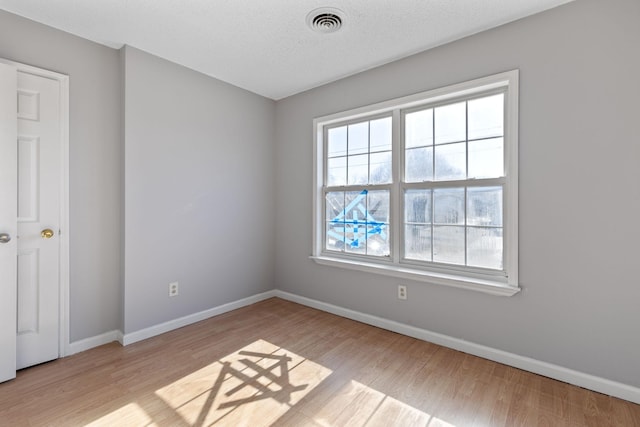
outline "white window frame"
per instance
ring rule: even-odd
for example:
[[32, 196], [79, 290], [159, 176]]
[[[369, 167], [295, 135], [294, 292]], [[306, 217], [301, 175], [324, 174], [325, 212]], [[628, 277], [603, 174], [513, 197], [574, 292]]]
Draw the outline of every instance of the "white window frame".
[[[511, 296], [519, 292], [518, 275], [518, 96], [519, 74], [518, 69], [379, 103], [313, 119], [313, 220], [312, 259], [319, 264], [385, 275], [399, 278], [473, 290], [496, 295]], [[400, 253], [401, 239], [400, 229], [402, 213], [400, 171], [401, 165], [400, 144], [402, 111], [427, 105], [474, 97], [479, 94], [497, 90], [505, 90], [504, 153], [504, 221], [503, 225], [504, 241], [504, 271], [495, 272], [456, 266], [423, 266], [401, 261]], [[342, 122], [368, 119], [389, 113], [393, 114], [393, 137], [392, 174], [390, 216], [392, 238], [390, 242], [391, 256], [382, 258], [354, 256], [325, 251], [323, 247], [325, 227], [323, 210], [324, 206], [324, 127]]]

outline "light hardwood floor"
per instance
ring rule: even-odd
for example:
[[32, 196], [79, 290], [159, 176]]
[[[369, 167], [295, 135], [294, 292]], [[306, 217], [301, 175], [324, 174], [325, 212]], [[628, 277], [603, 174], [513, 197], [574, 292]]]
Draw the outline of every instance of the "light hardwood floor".
[[69, 426], [92, 425], [117, 426], [427, 426], [640, 426], [640, 406], [473, 356], [363, 324], [279, 299], [274, 298], [125, 347], [112, 343], [66, 358], [20, 371], [16, 380], [0, 384], [0, 426]]

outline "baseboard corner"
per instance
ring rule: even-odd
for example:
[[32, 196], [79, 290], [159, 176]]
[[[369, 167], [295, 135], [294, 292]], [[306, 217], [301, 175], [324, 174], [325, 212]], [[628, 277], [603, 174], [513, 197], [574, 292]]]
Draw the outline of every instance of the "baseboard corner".
[[101, 334], [76, 341], [70, 343], [64, 356], [69, 356], [106, 344], [116, 341], [121, 342], [122, 336], [122, 332], [118, 330], [113, 330]]
[[276, 296], [276, 290], [271, 290], [257, 294], [205, 310], [155, 325], [134, 332], [123, 334], [121, 343], [124, 347], [139, 341], [159, 335], [163, 333], [201, 321], [217, 315], [223, 314], [227, 312], [271, 298]]

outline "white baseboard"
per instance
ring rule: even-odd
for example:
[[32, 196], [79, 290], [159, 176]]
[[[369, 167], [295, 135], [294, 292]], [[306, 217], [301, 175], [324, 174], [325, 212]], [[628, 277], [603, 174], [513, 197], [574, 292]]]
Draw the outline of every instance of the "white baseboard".
[[96, 347], [115, 341], [123, 345], [127, 345], [148, 338], [215, 316], [221, 314], [267, 299], [276, 296], [275, 291], [272, 290], [213, 308], [176, 319], [138, 331], [124, 335], [121, 331], [117, 330], [110, 331], [99, 335], [83, 339], [69, 344], [63, 357], [69, 356]]
[[77, 341], [70, 343], [64, 356], [68, 356], [96, 347], [115, 341], [122, 342], [122, 332], [117, 330], [113, 330], [102, 334]]
[[219, 306], [156, 325], [137, 331], [123, 335], [121, 343], [125, 346], [181, 327], [189, 325], [193, 323], [243, 307], [276, 296], [276, 291], [273, 290], [258, 294]]
[[538, 360], [496, 349], [394, 321], [363, 313], [282, 291], [276, 290], [274, 296], [287, 300], [381, 328], [457, 350], [541, 375], [635, 403], [640, 404], [640, 388], [602, 378]]

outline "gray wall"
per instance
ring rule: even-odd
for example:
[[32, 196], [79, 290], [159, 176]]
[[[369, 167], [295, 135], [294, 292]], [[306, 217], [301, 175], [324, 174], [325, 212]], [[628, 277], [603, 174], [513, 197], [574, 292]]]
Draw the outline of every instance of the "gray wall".
[[[637, 0], [581, 0], [277, 102], [277, 197], [276, 284], [279, 289], [367, 313], [639, 387], [640, 341], [638, 337], [640, 289], [636, 268], [640, 230], [634, 223], [640, 216], [640, 143], [638, 135], [640, 57], [638, 53], [640, 4]], [[520, 69], [520, 268], [522, 293], [508, 298], [320, 266], [308, 259], [311, 250], [312, 118], [516, 68]], [[408, 302], [396, 300], [397, 284], [408, 283]]]
[[[0, 10], [0, 57], [70, 75], [70, 342], [117, 330], [129, 333], [274, 288], [274, 172], [275, 102], [128, 47], [119, 52]], [[168, 299], [168, 282], [180, 281], [180, 297]]]
[[[125, 175], [124, 332], [128, 333], [272, 289], [275, 263], [273, 249], [275, 236], [274, 175], [275, 102], [132, 48], [124, 47], [124, 125]], [[168, 298], [168, 283], [179, 280], [180, 296]]]
[[118, 53], [114, 50], [10, 14], [0, 10], [0, 57], [69, 75], [70, 79], [70, 312], [70, 341], [75, 341], [120, 328], [119, 280], [120, 266], [119, 252], [121, 246], [119, 213], [121, 205], [120, 176], [120, 80]]
[[[640, 148], [636, 126], [640, 93], [640, 58], [638, 51], [640, 3], [635, 0], [582, 0], [275, 103], [128, 47], [122, 53], [0, 11], [0, 57], [71, 75], [70, 183], [71, 187], [71, 342], [120, 328], [127, 333], [267, 290], [276, 288], [640, 387], [638, 324], [640, 292], [634, 266], [640, 232], [633, 221], [640, 216]], [[515, 68], [521, 69], [520, 140], [520, 267], [522, 292], [510, 299], [409, 281], [409, 301], [401, 302], [395, 298], [397, 279], [319, 266], [307, 259], [311, 249], [311, 120], [315, 117]], [[181, 282], [181, 296], [168, 299], [167, 283], [176, 280]]]

